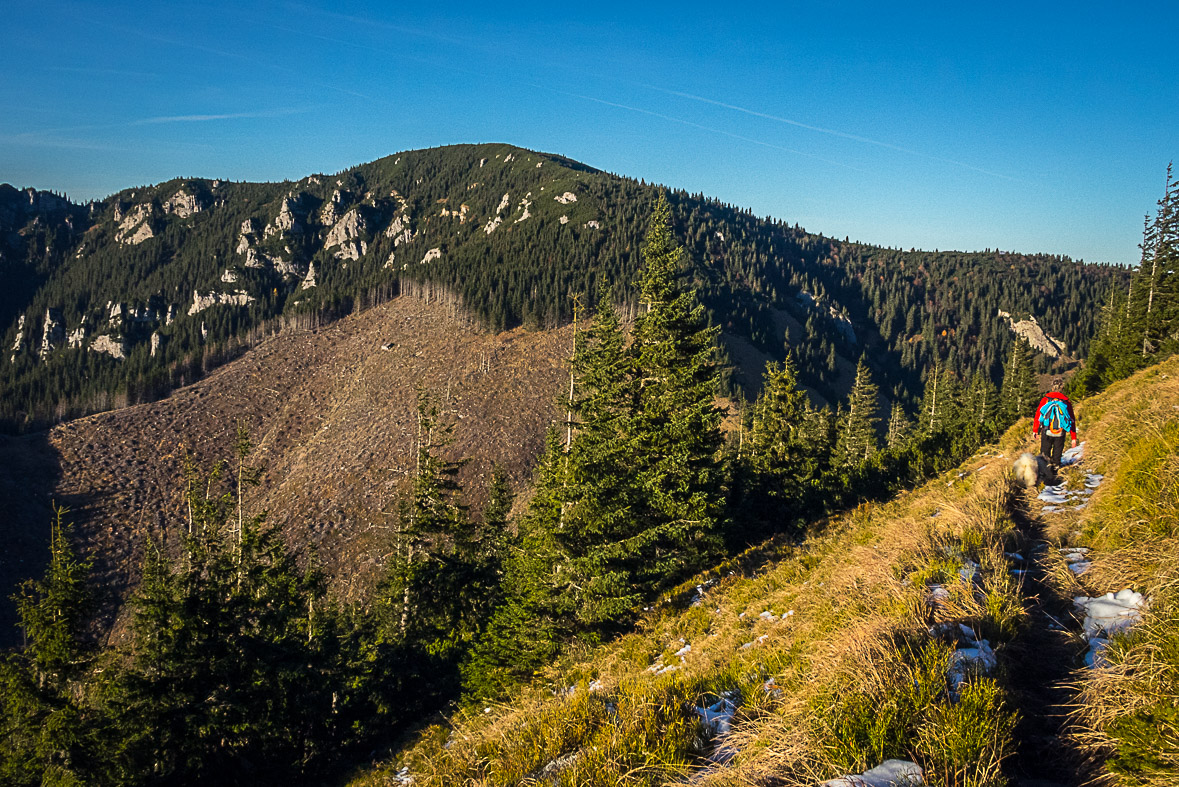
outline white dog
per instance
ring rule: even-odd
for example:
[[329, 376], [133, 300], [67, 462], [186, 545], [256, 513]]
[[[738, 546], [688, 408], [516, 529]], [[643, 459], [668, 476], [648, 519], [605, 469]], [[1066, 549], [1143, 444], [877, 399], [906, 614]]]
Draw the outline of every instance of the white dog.
[[1049, 480], [1052, 474], [1047, 462], [1043, 457], [1025, 451], [1013, 462], [1013, 473], [1017, 481], [1027, 487], [1032, 487]]

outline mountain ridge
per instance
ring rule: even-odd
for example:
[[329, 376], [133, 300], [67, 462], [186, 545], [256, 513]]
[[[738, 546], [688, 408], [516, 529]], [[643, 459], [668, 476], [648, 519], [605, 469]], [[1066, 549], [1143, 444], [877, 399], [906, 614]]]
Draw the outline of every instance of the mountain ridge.
[[[122, 403], [154, 399], [237, 354], [252, 334], [278, 321], [334, 319], [403, 290], [444, 289], [490, 329], [552, 327], [571, 320], [576, 298], [589, 309], [611, 284], [615, 299], [629, 301], [647, 207], [661, 187], [613, 175], [566, 158], [498, 144], [453, 146], [398, 153], [336, 173], [276, 183], [248, 183], [182, 178], [120, 192], [82, 207], [51, 193], [0, 188], [0, 265], [10, 285], [0, 299], [6, 365], [0, 363], [0, 386], [9, 405], [0, 418], [9, 430], [26, 429]], [[1048, 255], [907, 252], [834, 240], [721, 202], [675, 190], [668, 193], [693, 266], [688, 272], [717, 323], [772, 357], [782, 358], [784, 338], [778, 311], [806, 328], [789, 338], [805, 382], [831, 399], [840, 394], [836, 364], [869, 352], [891, 395], [914, 402], [924, 366], [942, 357], [964, 376], [979, 368], [994, 377], [1013, 337], [998, 312], [1040, 318], [1045, 330], [1082, 355], [1100, 296], [1125, 272]], [[755, 389], [758, 379], [734, 375], [729, 386]]]

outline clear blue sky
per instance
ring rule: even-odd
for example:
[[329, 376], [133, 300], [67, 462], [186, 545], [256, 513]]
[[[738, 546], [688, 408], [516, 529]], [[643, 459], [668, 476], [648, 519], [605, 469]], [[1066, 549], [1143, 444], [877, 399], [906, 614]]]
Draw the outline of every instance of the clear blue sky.
[[565, 155], [609, 171], [701, 193], [829, 235], [900, 247], [1042, 251], [1095, 261], [1136, 263], [1143, 217], [1162, 194], [1166, 164], [1179, 154], [1179, 2], [1095, 3], [776, 3], [748, 11], [739, 4], [465, 3], [135, 3], [38, 1], [6, 3], [0, 40], [0, 181], [67, 192], [74, 199], [100, 198], [120, 189], [182, 176], [270, 181], [338, 170], [397, 151], [452, 143], [498, 141]]

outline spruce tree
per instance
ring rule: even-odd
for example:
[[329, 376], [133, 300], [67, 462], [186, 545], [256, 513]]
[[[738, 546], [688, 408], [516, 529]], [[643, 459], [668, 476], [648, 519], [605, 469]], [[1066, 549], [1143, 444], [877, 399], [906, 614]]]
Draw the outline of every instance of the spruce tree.
[[963, 415], [967, 426], [975, 430], [981, 435], [988, 435], [994, 432], [997, 425], [1000, 408], [999, 393], [988, 375], [984, 372], [978, 371], [972, 377], [965, 398]]
[[1004, 370], [1000, 397], [1001, 401], [1001, 412], [1004, 425], [1009, 425], [1021, 418], [1032, 416], [1039, 395], [1034, 371], [1032, 367], [1031, 348], [1025, 340], [1017, 339], [1014, 343]]
[[878, 421], [878, 388], [873, 381], [865, 360], [862, 356], [857, 365], [855, 380], [846, 405], [839, 412], [834, 462], [836, 466], [848, 470], [854, 469], [871, 457], [878, 447], [876, 428]]
[[263, 515], [244, 516], [238, 529], [236, 487], [219, 464], [208, 472], [191, 465], [186, 474], [190, 522], [174, 556], [149, 543], [140, 584], [131, 602], [130, 643], [104, 681], [103, 693], [112, 721], [112, 743], [106, 756], [119, 782], [240, 783], [248, 780], [246, 764], [283, 780], [304, 777], [338, 756], [342, 747], [353, 741], [359, 719], [349, 712], [356, 683], [343, 664], [341, 635], [321, 577], [311, 568], [301, 569]]
[[93, 603], [86, 583], [91, 563], [79, 559], [70, 544], [65, 508], [55, 506], [50, 535], [50, 559], [43, 578], [24, 582], [14, 597], [25, 644], [18, 652], [0, 658], [0, 783], [15, 785], [81, 785], [87, 781], [87, 771], [96, 753], [95, 727], [84, 705], [85, 681], [93, 654], [84, 634]]
[[755, 529], [745, 538], [761, 536], [801, 516], [806, 495], [819, 474], [818, 458], [812, 451], [807, 432], [813, 413], [806, 394], [799, 386], [793, 361], [789, 353], [783, 363], [768, 363], [765, 371], [762, 390], [751, 409], [749, 427], [738, 462], [734, 505], [739, 516]]
[[377, 603], [385, 610], [386, 637], [403, 642], [412, 642], [436, 654], [459, 652], [473, 635], [485, 596], [470, 584], [480, 573], [479, 545], [475, 529], [469, 519], [457, 478], [462, 463], [445, 458], [442, 453], [451, 442], [452, 426], [441, 421], [438, 409], [425, 394], [419, 394], [414, 473], [410, 490], [399, 506], [397, 537]]
[[632, 432], [638, 465], [636, 478], [645, 496], [639, 531], [620, 548], [633, 555], [634, 578], [645, 594], [664, 587], [698, 568], [720, 548], [717, 532], [722, 509], [721, 472], [716, 459], [723, 440], [720, 430], [722, 414], [715, 404], [719, 374], [714, 362], [715, 340], [720, 328], [710, 326], [703, 306], [679, 278], [685, 263], [684, 250], [674, 242], [667, 196], [661, 194], [655, 205], [643, 252], [644, 265], [640, 281], [640, 311], [629, 350], [636, 387]]
[[509, 540], [503, 559], [502, 600], [492, 614], [483, 634], [475, 643], [462, 671], [464, 693], [471, 698], [496, 697], [554, 657], [560, 644], [572, 636], [575, 605], [568, 553], [563, 550], [557, 538], [561, 526], [563, 503], [566, 490], [567, 457], [561, 432], [555, 427], [548, 430], [545, 448], [534, 475], [534, 493], [519, 524], [519, 532]]
[[900, 402], [894, 401], [891, 411], [887, 429], [886, 444], [889, 449], [898, 449], [906, 443], [911, 435], [913, 424], [906, 415], [903, 407]]

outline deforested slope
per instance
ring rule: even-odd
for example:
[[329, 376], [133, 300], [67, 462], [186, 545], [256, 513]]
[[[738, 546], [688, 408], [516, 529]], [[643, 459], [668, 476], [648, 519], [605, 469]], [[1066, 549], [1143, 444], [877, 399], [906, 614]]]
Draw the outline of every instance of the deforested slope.
[[37, 574], [47, 536], [50, 499], [69, 507], [84, 555], [95, 558], [101, 585], [119, 600], [137, 575], [146, 543], [173, 544], [184, 526], [182, 475], [185, 454], [204, 464], [229, 456], [238, 424], [246, 426], [255, 445], [251, 461], [264, 467], [261, 486], [246, 493], [249, 512], [268, 511], [269, 520], [302, 555], [314, 553], [331, 578], [342, 572], [341, 594], [349, 599], [365, 591], [378, 567], [413, 463], [418, 394], [427, 396], [457, 425], [448, 455], [469, 460], [461, 473], [471, 504], [481, 505], [493, 464], [503, 466], [516, 487], [523, 486], [548, 424], [557, 417], [556, 398], [568, 376], [566, 361], [571, 345], [571, 330], [487, 332], [478, 329], [448, 306], [404, 296], [315, 330], [291, 329], [270, 338], [201, 381], [162, 400], [74, 420], [39, 434], [0, 438], [0, 450], [9, 461], [0, 467], [0, 481], [18, 503], [4, 525], [13, 535], [2, 561], [5, 594], [19, 581]]
[[1029, 446], [1026, 420], [953, 471], [885, 504], [866, 505], [815, 526], [801, 543], [772, 540], [691, 581], [652, 608], [632, 634], [553, 664], [508, 701], [475, 704], [426, 730], [386, 764], [354, 779], [354, 784], [454, 784], [661, 785], [671, 783], [743, 785], [847, 785], [859, 773], [871, 784], [904, 783], [918, 771], [929, 785], [1173, 784], [1179, 773], [1179, 742], [1174, 721], [1179, 701], [1179, 618], [1176, 614], [1179, 522], [1179, 359], [1171, 358], [1079, 404], [1082, 445], [1051, 487], [1024, 491], [1009, 476], [1011, 461]]

